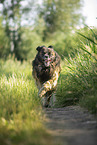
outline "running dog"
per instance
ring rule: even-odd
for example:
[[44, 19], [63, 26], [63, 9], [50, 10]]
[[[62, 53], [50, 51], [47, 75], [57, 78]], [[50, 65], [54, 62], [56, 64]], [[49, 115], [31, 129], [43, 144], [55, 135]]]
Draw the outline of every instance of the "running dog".
[[52, 46], [47, 47], [43, 46], [38, 46], [36, 49], [38, 52], [35, 58], [32, 63], [33, 68], [33, 72], [32, 72], [34, 79], [35, 77], [36, 83], [36, 84], [39, 90], [38, 95], [41, 98], [45, 98], [41, 100], [46, 100], [41, 104], [45, 107], [48, 107], [49, 105], [50, 99], [52, 95], [52, 94], [55, 90], [57, 85], [57, 83], [61, 69], [60, 64], [60, 57], [56, 51], [55, 52]]

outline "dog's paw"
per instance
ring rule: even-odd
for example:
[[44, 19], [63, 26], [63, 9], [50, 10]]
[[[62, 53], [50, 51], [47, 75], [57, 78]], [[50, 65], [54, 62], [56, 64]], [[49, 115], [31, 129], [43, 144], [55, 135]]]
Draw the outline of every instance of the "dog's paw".
[[42, 97], [41, 99], [41, 103], [43, 107], [48, 107], [47, 100], [47, 98], [46, 97]]

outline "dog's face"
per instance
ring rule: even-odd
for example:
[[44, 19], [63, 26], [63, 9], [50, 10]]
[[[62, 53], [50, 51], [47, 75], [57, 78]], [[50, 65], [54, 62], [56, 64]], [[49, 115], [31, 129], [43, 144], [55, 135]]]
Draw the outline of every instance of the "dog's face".
[[44, 46], [39, 47], [41, 46], [37, 47], [38, 55], [38, 56], [40, 60], [43, 64], [45, 67], [49, 67], [52, 62], [54, 61], [55, 57], [55, 53], [52, 47], [53, 46], [49, 46], [48, 48]]

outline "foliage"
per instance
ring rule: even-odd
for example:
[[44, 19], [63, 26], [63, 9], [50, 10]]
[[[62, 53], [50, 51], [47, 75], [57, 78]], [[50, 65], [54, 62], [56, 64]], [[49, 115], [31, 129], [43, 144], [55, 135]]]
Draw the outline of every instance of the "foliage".
[[8, 55], [10, 50], [9, 45], [9, 40], [5, 33], [5, 31], [1, 23], [2, 19], [1, 17], [0, 19], [0, 58], [6, 58]]
[[51, 144], [49, 145], [54, 145], [53, 139], [52, 138], [47, 132], [43, 125], [44, 117], [41, 105], [39, 99], [38, 97], [37, 99], [37, 91], [31, 72], [31, 66], [32, 65], [27, 62], [23, 62], [21, 65], [21, 62], [10, 58], [6, 61], [0, 60], [0, 109], [0, 144], [5, 145], [9, 145], [7, 144], [13, 145], [17, 145], [15, 144], [22, 145], [20, 144], [29, 145], [46, 145]]
[[[6, 37], [8, 37], [9, 41], [9, 43], [6, 47], [7, 52], [7, 56], [8, 56], [10, 52], [12, 55], [15, 54], [15, 57], [19, 60], [23, 60], [32, 59], [35, 54], [35, 48], [39, 45], [47, 45], [45, 46], [53, 45], [55, 49], [60, 55], [63, 59], [64, 57], [68, 57], [68, 54], [74, 52], [75, 46], [76, 48], [76, 44], [72, 39], [72, 33], [69, 32], [78, 24], [80, 19], [81, 19], [81, 15], [76, 13], [76, 11], [82, 7], [82, 2], [81, 4], [80, 0], [76, 1], [76, 0], [72, 2], [73, 1], [49, 1], [47, 0], [43, 1], [42, 5], [38, 7], [37, 2], [29, 0], [24, 0], [24, 4], [22, 0], [17, 1], [15, 0], [6, 1], [8, 0], [6, 0], [0, 1], [3, 7], [2, 11], [1, 9], [3, 19], [2, 22], [4, 24], [4, 28]], [[27, 27], [26, 25], [24, 26], [23, 22], [25, 22], [25, 19], [28, 23]], [[37, 17], [37, 13], [40, 17], [40, 12], [41, 14], [41, 18]], [[33, 19], [32, 17], [32, 13], [35, 15]], [[45, 22], [44, 20], [43, 18], [45, 18]], [[51, 22], [51, 24], [47, 24]], [[33, 7], [33, 12], [32, 10]], [[31, 21], [28, 20], [30, 19]], [[53, 30], [48, 30], [51, 29]], [[45, 39], [46, 41], [43, 40]]]
[[[85, 51], [82, 49], [81, 48], [79, 52], [74, 58], [70, 57], [68, 58], [70, 59], [65, 59], [63, 63], [63, 67], [62, 71], [58, 88], [57, 93], [57, 101], [59, 104], [60, 105], [64, 106], [73, 104], [77, 104], [75, 103], [77, 102], [81, 103], [79, 104], [87, 108], [93, 113], [97, 113], [97, 60], [94, 58], [97, 58], [97, 55], [95, 50], [95, 53], [93, 52], [94, 48], [94, 43], [92, 46], [91, 42], [89, 46], [89, 44], [84, 46], [86, 51]], [[97, 45], [95, 45], [95, 49], [96, 51], [97, 49]], [[90, 53], [88, 52], [89, 50], [90, 52]]]
[[[2, 3], [3, 9], [1, 11], [3, 19], [3, 21], [5, 28], [6, 36], [9, 37], [9, 41], [10, 53], [12, 54], [16, 54], [14, 55], [18, 58], [16, 59], [23, 60], [24, 58], [23, 56], [27, 54], [28, 52], [29, 54], [29, 49], [24, 51], [23, 49], [22, 51], [21, 44], [22, 46], [22, 41], [23, 41], [21, 37], [22, 33], [21, 27], [22, 23], [21, 22], [22, 18], [26, 12], [26, 15], [30, 9], [29, 5], [25, 7], [22, 4], [22, 0], [12, 0], [6, 1], [8, 0], [4, 0], [0, 2], [1, 5]], [[29, 1], [28, 2], [29, 4]]]
[[3, 18], [3, 19], [5, 23], [5, 30], [6, 34], [9, 38], [10, 42], [10, 51], [11, 53], [15, 53], [16, 49], [19, 47], [19, 44], [21, 40], [20, 35], [21, 35], [19, 30], [20, 20], [20, 16], [19, 11], [20, 5], [19, 5], [21, 0], [16, 1], [14, 0], [10, 0], [9, 2], [5, 0], [0, 2], [3, 6], [3, 12], [2, 10]]
[[79, 35], [83, 37], [83, 38], [87, 40], [87, 41], [84, 42], [83, 40], [82, 44], [80, 48], [84, 51], [87, 52], [90, 56], [94, 57], [94, 58], [97, 62], [97, 29], [93, 29], [89, 28], [91, 33], [90, 32], [90, 36], [88, 35], [87, 37], [85, 33], [85, 35], [81, 33], [78, 32]]
[[80, 11], [80, 10], [82, 6], [82, 1], [78, 0], [75, 0], [71, 1], [72, 0], [67, 1], [61, 0], [62, 1], [48, 0], [43, 0], [43, 4], [40, 11], [40, 15], [44, 20], [45, 25], [43, 35], [43, 40], [46, 40], [48, 36], [50, 40], [51, 35], [54, 35], [52, 34], [58, 31], [64, 31], [65, 34], [67, 34], [78, 25], [80, 25], [81, 21], [81, 19], [83, 24], [83, 19], [81, 14]]
[[[22, 28], [23, 33], [22, 34], [21, 39], [22, 37], [22, 43], [21, 48], [22, 48], [20, 52], [21, 55], [23, 59], [30, 60], [34, 59], [34, 58], [36, 54], [36, 50], [37, 46], [42, 45], [41, 37], [34, 31], [36, 30], [31, 30], [28, 28], [24, 28], [26, 27]], [[22, 53], [23, 50], [25, 53]], [[26, 53], [27, 50], [28, 53]]]

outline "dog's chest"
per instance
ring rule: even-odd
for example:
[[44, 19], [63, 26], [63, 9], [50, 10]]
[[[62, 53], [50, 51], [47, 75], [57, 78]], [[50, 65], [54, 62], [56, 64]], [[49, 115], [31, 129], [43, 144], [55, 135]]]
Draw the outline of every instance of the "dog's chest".
[[39, 78], [41, 82], [44, 82], [50, 79], [51, 79], [52, 75], [52, 73], [50, 69], [51, 68], [45, 68], [43, 69], [42, 70], [40, 74], [39, 73]]

